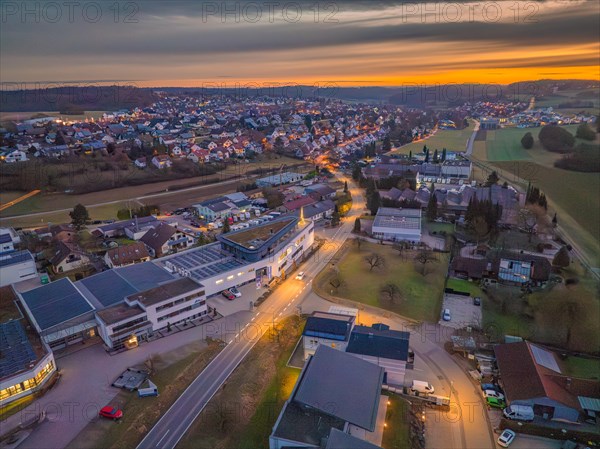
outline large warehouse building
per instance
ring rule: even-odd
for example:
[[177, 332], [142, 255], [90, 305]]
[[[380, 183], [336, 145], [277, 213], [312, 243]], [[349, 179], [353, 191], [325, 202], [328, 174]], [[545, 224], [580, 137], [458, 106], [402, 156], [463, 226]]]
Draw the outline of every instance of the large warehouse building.
[[314, 224], [310, 221], [300, 221], [294, 217], [283, 217], [258, 226], [221, 235], [218, 242], [185, 251], [150, 262], [146, 262], [108, 270], [76, 282], [66, 278], [23, 292], [15, 292], [43, 341], [55, 350], [99, 335], [109, 350], [134, 347], [160, 329], [208, 314], [206, 298], [218, 294], [225, 289], [253, 282], [262, 285], [277, 277], [285, 277], [285, 272], [301, 261], [314, 242]]

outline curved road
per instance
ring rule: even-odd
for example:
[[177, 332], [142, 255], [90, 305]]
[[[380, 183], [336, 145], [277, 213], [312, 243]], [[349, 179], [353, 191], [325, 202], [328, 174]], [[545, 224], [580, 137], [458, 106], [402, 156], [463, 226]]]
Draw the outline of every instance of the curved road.
[[[137, 449], [174, 449], [195, 420], [264, 333], [275, 326], [282, 317], [295, 313], [298, 305], [317, 296], [310, 289], [310, 283], [289, 279], [279, 286], [251, 317], [247, 322], [239, 323], [238, 332], [221, 352], [191, 384], [147, 434], [139, 445]], [[412, 329], [411, 343], [417, 355], [447, 388], [448, 393], [452, 390], [452, 413], [438, 416], [439, 422], [432, 425], [431, 445], [428, 439], [428, 447], [444, 449], [459, 448], [477, 449], [494, 447], [493, 439], [480, 395], [468, 376], [442, 348], [439, 344], [441, 336], [439, 326], [431, 324], [431, 328]], [[364, 210], [364, 199], [360, 190], [348, 179], [353, 197], [353, 205], [351, 210], [338, 228], [327, 231], [329, 238], [319, 251], [302, 266], [308, 280], [312, 279], [326, 266], [346, 239], [351, 235], [355, 219]], [[376, 320], [382, 321], [382, 317], [377, 315]]]

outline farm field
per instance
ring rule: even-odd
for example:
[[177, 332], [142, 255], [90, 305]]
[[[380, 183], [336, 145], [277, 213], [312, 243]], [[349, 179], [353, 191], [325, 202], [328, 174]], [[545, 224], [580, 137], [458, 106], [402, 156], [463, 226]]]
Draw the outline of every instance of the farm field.
[[413, 155], [422, 152], [424, 144], [433, 152], [436, 148], [441, 152], [444, 147], [449, 151], [460, 152], [464, 152], [466, 149], [466, 145], [467, 141], [472, 134], [474, 125], [473, 121], [470, 121], [470, 126], [462, 130], [438, 130], [434, 135], [427, 139], [416, 142], [413, 142], [391, 151], [390, 154], [408, 154], [412, 150]]
[[[569, 90], [559, 91], [553, 95], [549, 95], [536, 99], [536, 108], [552, 107], [556, 109], [561, 104], [577, 101], [590, 103], [593, 103], [596, 108], [600, 107], [600, 100], [597, 99], [600, 97], [600, 90], [596, 89], [586, 89], [582, 90]], [[576, 108], [578, 113], [581, 110]]]
[[66, 121], [74, 120], [97, 119], [101, 117], [106, 111], [87, 111], [83, 114], [78, 114], [68, 115], [62, 114], [58, 111], [36, 111], [32, 112], [0, 112], [0, 121], [22, 121], [27, 120], [39, 114], [43, 114], [50, 117], [56, 117]]
[[[561, 155], [549, 152], [543, 148], [537, 138], [542, 127], [537, 128], [506, 128], [498, 130], [486, 131], [485, 150], [485, 154], [483, 151], [484, 146], [480, 142], [482, 141], [476, 141], [474, 152], [475, 156], [479, 158], [494, 162], [501, 161], [527, 160], [549, 166], [553, 166], [554, 161], [562, 156]], [[528, 150], [524, 149], [521, 144], [521, 139], [526, 132], [531, 132], [535, 140], [534, 148]], [[578, 125], [565, 125], [564, 128], [574, 135]], [[584, 141], [577, 139], [576, 145]]]

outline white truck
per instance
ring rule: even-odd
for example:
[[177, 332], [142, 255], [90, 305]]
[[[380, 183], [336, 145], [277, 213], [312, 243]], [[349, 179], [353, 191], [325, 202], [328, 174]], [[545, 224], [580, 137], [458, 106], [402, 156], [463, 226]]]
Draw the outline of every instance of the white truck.
[[510, 405], [503, 410], [503, 415], [508, 419], [520, 421], [532, 421], [534, 418], [534, 412], [532, 406], [522, 405]]
[[424, 381], [414, 380], [413, 379], [410, 389], [413, 393], [428, 394], [433, 394], [435, 390], [433, 386], [429, 383]]

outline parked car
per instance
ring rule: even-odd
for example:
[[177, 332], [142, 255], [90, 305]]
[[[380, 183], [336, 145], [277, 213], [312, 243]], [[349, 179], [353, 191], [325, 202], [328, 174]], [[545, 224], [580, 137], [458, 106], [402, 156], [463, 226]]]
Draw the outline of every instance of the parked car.
[[503, 393], [502, 389], [497, 385], [492, 383], [482, 383], [481, 386], [481, 390], [483, 391], [487, 390], [491, 390], [495, 391], [499, 393]]
[[506, 407], [504, 400], [493, 397], [486, 397], [486, 402], [488, 406], [495, 408], [500, 408], [502, 409]]
[[447, 309], [444, 309], [442, 317], [444, 321], [451, 321], [451, 318], [450, 309], [446, 308]]
[[509, 429], [505, 429], [498, 438], [497, 441], [498, 445], [502, 447], [509, 447], [511, 443], [512, 443], [516, 436], [515, 432]]
[[502, 393], [498, 392], [495, 390], [484, 390], [484, 395], [487, 399], [487, 397], [491, 397], [503, 400], [505, 399], [504, 395]]
[[304, 276], [305, 276], [305, 272], [302, 271], [298, 273], [295, 278], [298, 280], [303, 280]]
[[230, 293], [234, 295], [237, 299], [237, 297], [241, 297], [242, 295], [236, 287], [232, 287], [230, 288], [229, 289]]
[[479, 297], [475, 297], [473, 300], [473, 304], [476, 306], [481, 306], [481, 298]]
[[223, 292], [222, 290], [222, 295], [229, 300], [233, 300], [237, 297], [229, 290], [224, 290]]
[[102, 417], [109, 419], [117, 420], [123, 418], [123, 411], [115, 407], [109, 405], [102, 408], [99, 412], [99, 416]]

